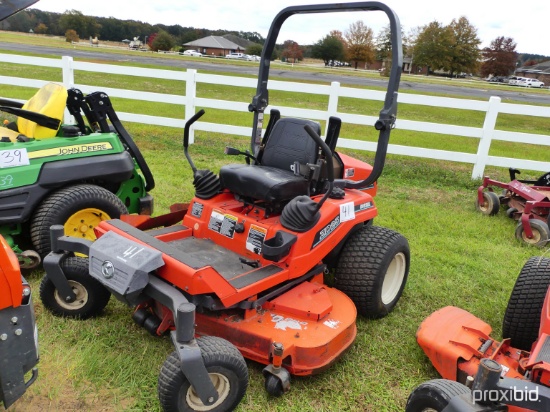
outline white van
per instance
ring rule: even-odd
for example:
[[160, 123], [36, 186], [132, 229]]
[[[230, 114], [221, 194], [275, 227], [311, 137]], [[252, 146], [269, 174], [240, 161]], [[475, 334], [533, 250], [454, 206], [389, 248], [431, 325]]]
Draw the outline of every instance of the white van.
[[520, 80], [517, 83], [518, 86], [527, 87], [531, 87], [540, 88], [544, 87], [544, 83], [536, 79], [530, 78], [524, 78]]
[[527, 78], [516, 76], [511, 76], [509, 79], [508, 84], [512, 86], [516, 86], [519, 85], [519, 82], [524, 80], [528, 80]]

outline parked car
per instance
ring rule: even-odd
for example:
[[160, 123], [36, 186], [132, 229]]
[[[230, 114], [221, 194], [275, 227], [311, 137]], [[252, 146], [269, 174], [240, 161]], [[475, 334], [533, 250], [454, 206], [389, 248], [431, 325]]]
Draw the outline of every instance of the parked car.
[[506, 82], [507, 78], [504, 76], [494, 76], [487, 80], [490, 82], [501, 83], [502, 83]]
[[527, 78], [516, 76], [511, 76], [509, 79], [508, 84], [512, 86], [514, 86], [518, 85], [519, 81], [526, 79]]
[[527, 87], [531, 87], [540, 88], [544, 87], [544, 83], [536, 79], [530, 78], [523, 78], [520, 80], [518, 80], [517, 84], [518, 86]]
[[184, 57], [185, 56], [200, 57], [204, 56], [203, 55], [203, 54], [195, 50], [187, 50], [183, 52]]
[[255, 55], [245, 55], [245, 59], [248, 61], [260, 61], [260, 57]]
[[234, 59], [244, 59], [245, 57], [246, 56], [242, 53], [230, 53], [225, 56], [225, 58]]

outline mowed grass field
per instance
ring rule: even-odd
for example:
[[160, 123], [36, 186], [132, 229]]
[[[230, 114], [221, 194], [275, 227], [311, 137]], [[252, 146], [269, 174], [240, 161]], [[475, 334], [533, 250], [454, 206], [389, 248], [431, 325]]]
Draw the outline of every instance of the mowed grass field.
[[[263, 387], [262, 366], [249, 361], [250, 385], [238, 411], [402, 411], [411, 390], [421, 382], [439, 376], [415, 342], [415, 333], [421, 321], [432, 312], [446, 305], [455, 305], [467, 309], [493, 326], [495, 338], [500, 339], [502, 318], [516, 277], [526, 260], [545, 251], [524, 246], [514, 239], [515, 224], [502, 213], [489, 219], [476, 212], [474, 202], [479, 181], [470, 180], [471, 165], [389, 155], [376, 199], [379, 214], [374, 223], [400, 232], [408, 239], [411, 250], [411, 270], [405, 291], [395, 310], [387, 317], [376, 321], [359, 319], [357, 339], [351, 349], [331, 368], [314, 377], [293, 379], [290, 393], [280, 398], [269, 398]], [[11, 410], [21, 411], [159, 411], [156, 387], [160, 367], [173, 348], [169, 338], [154, 338], [131, 321], [132, 309], [113, 299], [102, 316], [84, 322], [54, 317], [43, 308], [38, 296], [39, 283], [44, 274], [39, 270], [25, 274], [33, 287], [40, 345], [39, 379]], [[154, 173], [157, 186], [153, 192], [157, 215], [166, 212], [171, 203], [188, 201], [193, 197], [192, 175], [182, 151], [182, 130], [128, 123], [128, 128]], [[226, 145], [247, 149], [250, 139], [231, 135], [196, 132], [196, 143], [189, 149], [197, 167], [217, 171], [221, 165], [239, 160], [222, 155]], [[77, 83], [107, 87], [184, 94], [184, 85], [142, 78], [85, 73], [76, 73]], [[407, 105], [400, 105], [398, 116], [402, 119], [481, 127], [484, 118], [479, 112]], [[476, 153], [477, 140], [394, 130], [391, 143]], [[113, 98], [116, 110], [178, 118], [184, 115], [181, 107]], [[497, 128], [550, 135], [550, 119], [504, 115], [498, 118]], [[549, 151], [539, 146], [499, 142], [492, 147], [490, 154], [547, 161]], [[274, 105], [326, 109], [326, 98], [273, 91], [269, 101]], [[61, 81], [60, 70], [0, 63], [1, 75]], [[200, 84], [198, 97], [250, 102], [254, 90]], [[251, 126], [251, 114], [208, 110], [202, 121]], [[377, 115], [382, 103], [343, 98], [338, 109], [343, 112]], [[374, 128], [344, 125], [342, 135], [356, 139], [375, 139]], [[1, 85], [1, 97], [26, 99], [34, 93], [33, 89]], [[488, 168], [485, 173], [504, 182], [508, 179], [507, 169]], [[374, 153], [341, 150], [365, 161], [372, 162]], [[541, 173], [523, 171], [522, 178], [534, 177]]]

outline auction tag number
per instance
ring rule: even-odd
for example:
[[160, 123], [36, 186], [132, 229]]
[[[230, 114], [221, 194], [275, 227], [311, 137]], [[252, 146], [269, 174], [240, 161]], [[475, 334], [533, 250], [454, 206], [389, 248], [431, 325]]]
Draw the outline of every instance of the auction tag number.
[[27, 151], [26, 149], [14, 149], [10, 150], [0, 150], [0, 168], [29, 165], [30, 164]]
[[355, 219], [354, 203], [352, 202], [348, 202], [350, 203], [341, 204], [340, 207], [340, 221], [343, 222]]

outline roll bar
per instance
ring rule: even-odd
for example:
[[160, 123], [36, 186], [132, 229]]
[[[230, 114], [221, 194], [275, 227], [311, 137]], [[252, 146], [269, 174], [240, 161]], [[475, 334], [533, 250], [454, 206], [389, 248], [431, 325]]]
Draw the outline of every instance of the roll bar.
[[257, 156], [261, 140], [264, 112], [268, 105], [269, 101], [267, 84], [271, 59], [280, 28], [287, 18], [295, 14], [304, 14], [357, 11], [383, 11], [388, 17], [390, 24], [392, 51], [392, 65], [384, 105], [375, 124], [375, 129], [379, 131], [378, 143], [372, 172], [365, 180], [357, 182], [345, 180], [345, 187], [352, 188], [363, 188], [372, 184], [377, 180], [383, 171], [390, 134], [395, 122], [397, 111], [397, 97], [403, 62], [401, 31], [399, 19], [395, 12], [383, 3], [367, 1], [369, 2], [337, 3], [312, 5], [294, 6], [288, 7], [279, 12], [272, 23], [262, 51], [256, 93], [248, 109], [254, 113], [254, 120], [251, 141], [251, 152]]

